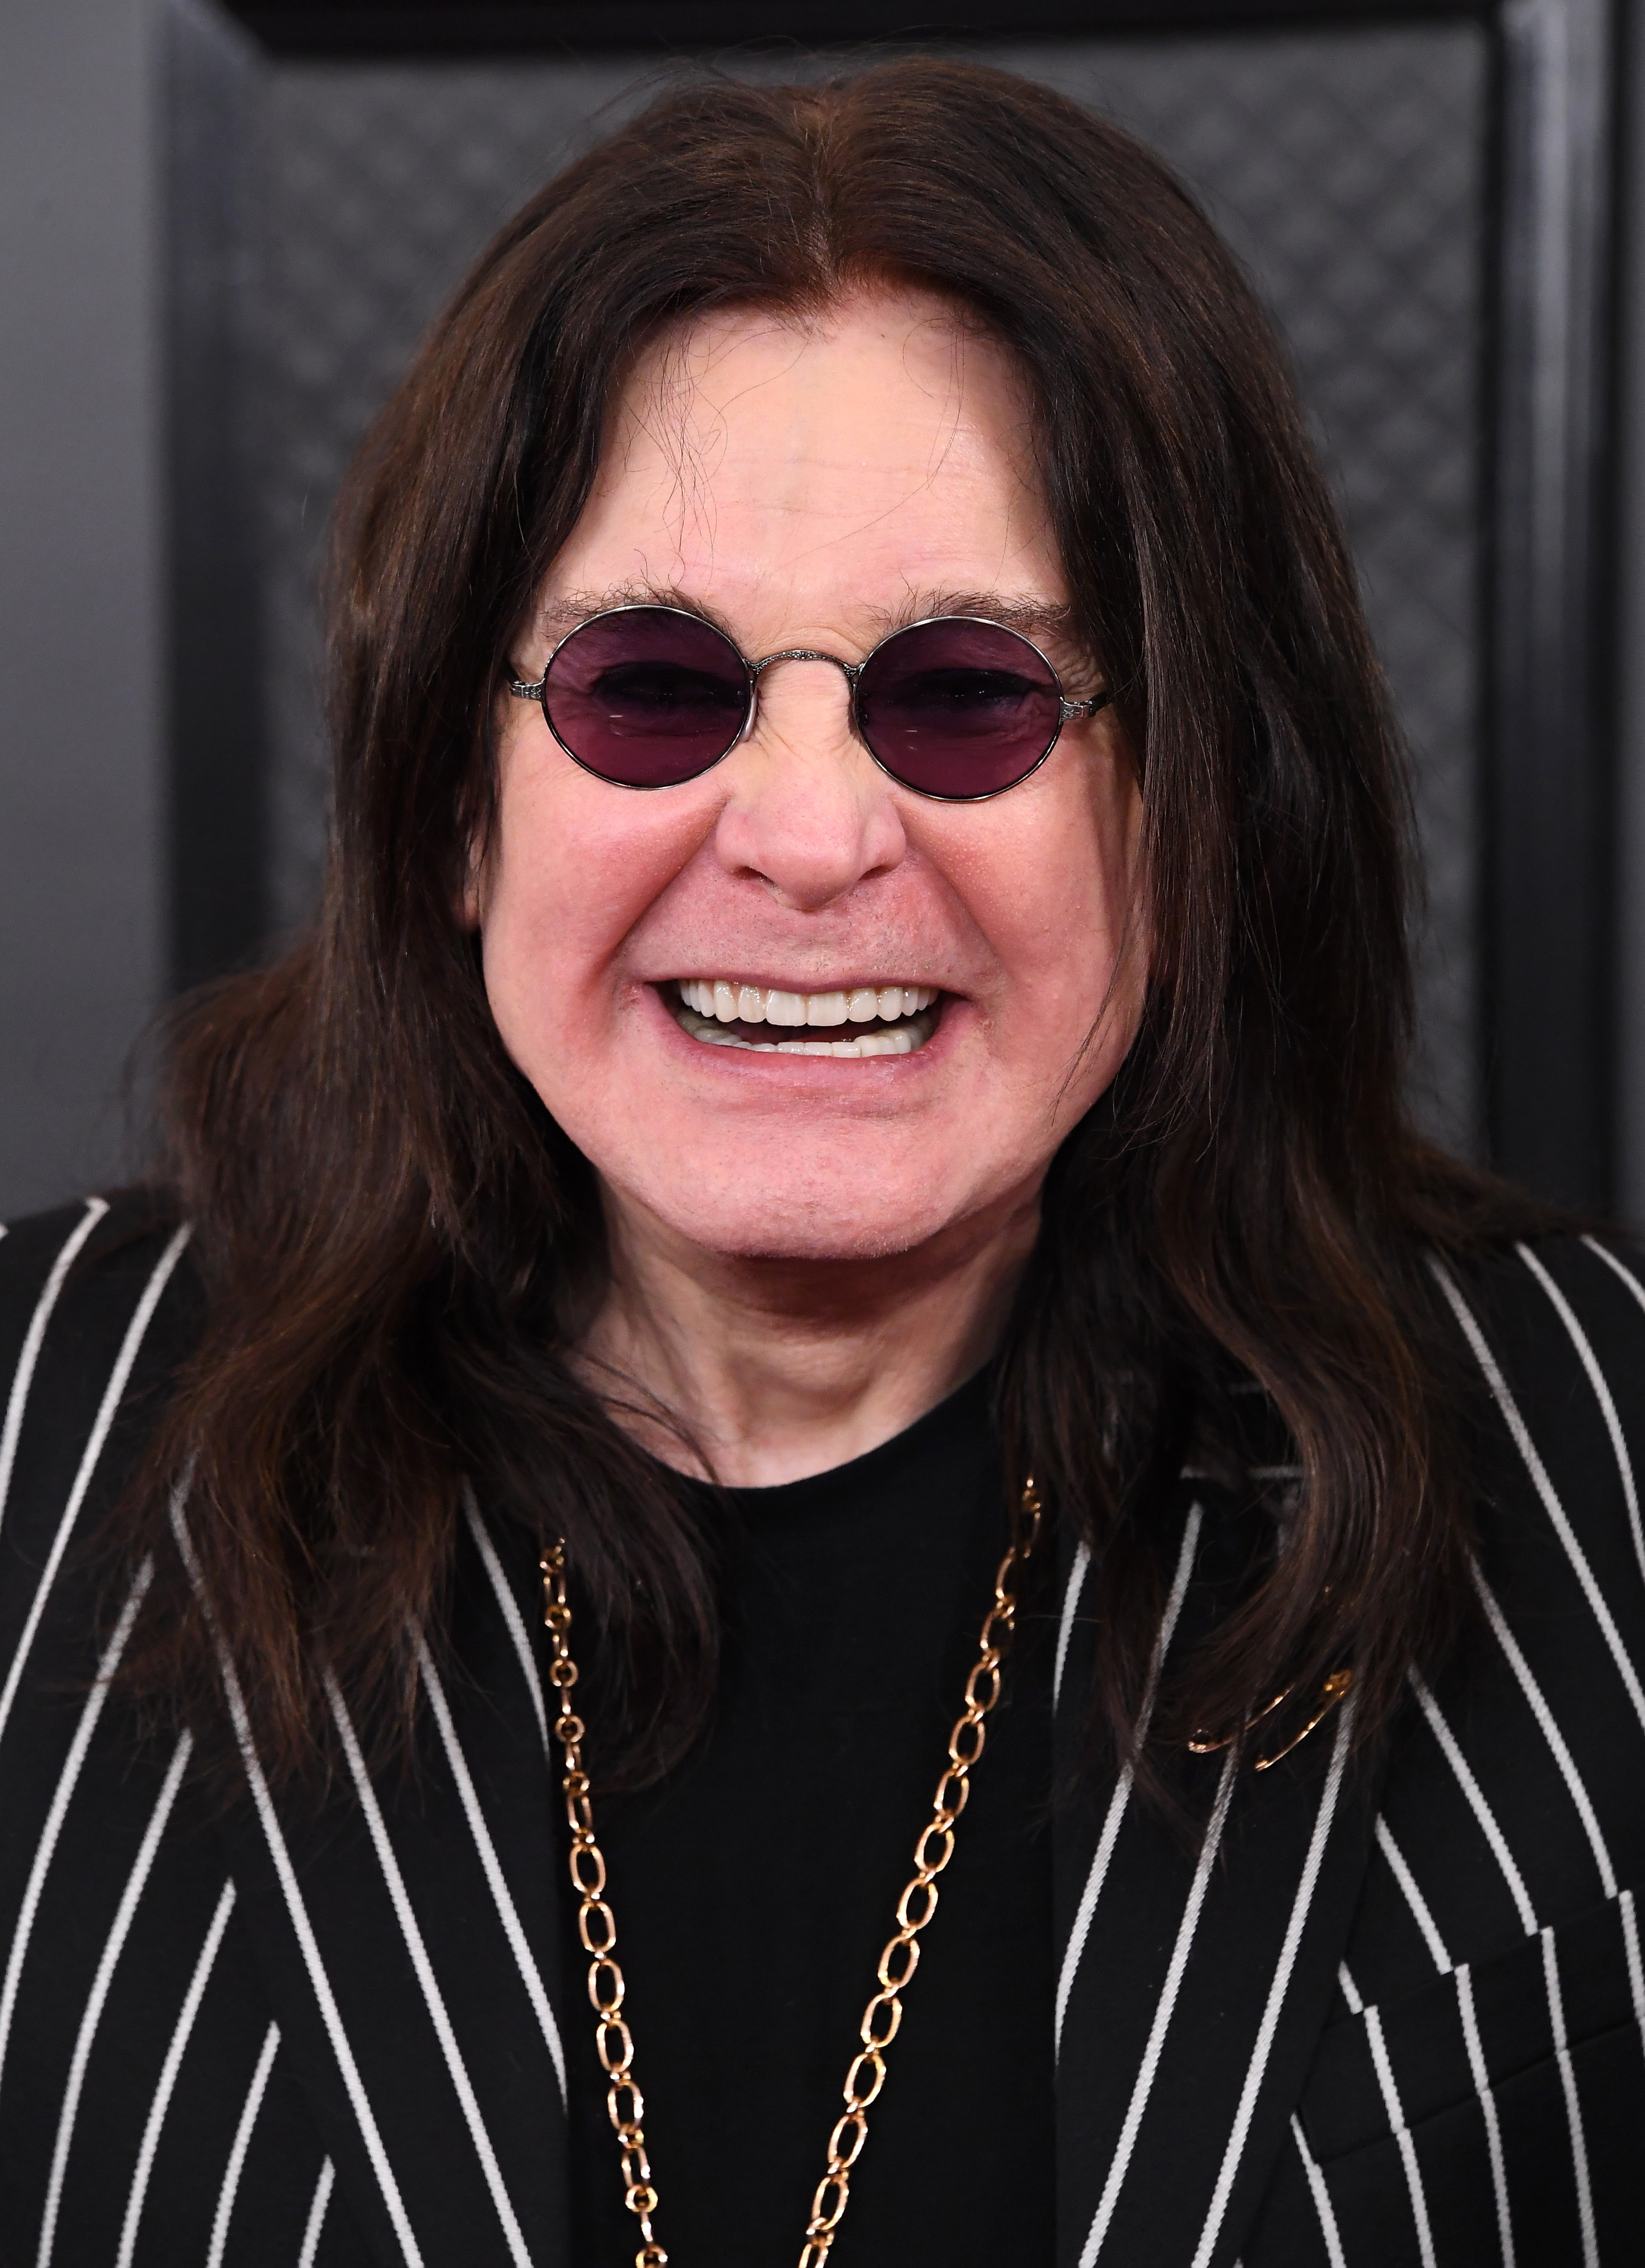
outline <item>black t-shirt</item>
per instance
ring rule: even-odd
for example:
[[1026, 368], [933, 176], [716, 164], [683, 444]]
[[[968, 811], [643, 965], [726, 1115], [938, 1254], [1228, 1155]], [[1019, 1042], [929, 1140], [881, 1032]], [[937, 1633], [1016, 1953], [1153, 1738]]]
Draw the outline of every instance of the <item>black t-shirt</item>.
[[[598, 1805], [651, 2161], [660, 2199], [655, 2230], [675, 2268], [786, 2268], [797, 2259], [848, 2063], [961, 1703], [1006, 1533], [1000, 1454], [980, 1376], [891, 1442], [834, 1471], [779, 1487], [733, 1492], [746, 1533], [730, 1586], [721, 1691], [710, 1730], [684, 1764], [653, 1790]], [[927, 1928], [838, 2242], [842, 2259], [868, 2268], [909, 2263], [1049, 2264], [1053, 2229], [1052, 1968], [1050, 1849], [1050, 1631], [1043, 1616], [1022, 1619], [934, 1918]], [[640, 2238], [627, 2210], [590, 2017], [569, 2040], [573, 2257], [578, 2268], [628, 2268]], [[586, 1958], [570, 1931], [572, 2006], [583, 2008]]]

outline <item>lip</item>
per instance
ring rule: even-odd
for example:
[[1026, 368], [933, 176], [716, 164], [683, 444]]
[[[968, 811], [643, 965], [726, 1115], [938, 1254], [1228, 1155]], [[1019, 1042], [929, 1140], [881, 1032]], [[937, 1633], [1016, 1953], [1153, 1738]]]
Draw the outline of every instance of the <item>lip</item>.
[[[935, 1071], [952, 1052], [967, 1004], [963, 996], [941, 992], [936, 1027], [925, 1044], [908, 1055], [858, 1057], [804, 1056], [706, 1045], [690, 1036], [679, 1024], [665, 991], [679, 980], [672, 977], [643, 983], [644, 1012], [663, 1042], [701, 1075], [744, 1081], [752, 1078], [815, 1090], [819, 1079], [830, 1086], [862, 1091], [867, 1082], [877, 1086], [889, 1075], [905, 1079]], [[746, 982], [784, 990], [780, 980], [749, 976]]]

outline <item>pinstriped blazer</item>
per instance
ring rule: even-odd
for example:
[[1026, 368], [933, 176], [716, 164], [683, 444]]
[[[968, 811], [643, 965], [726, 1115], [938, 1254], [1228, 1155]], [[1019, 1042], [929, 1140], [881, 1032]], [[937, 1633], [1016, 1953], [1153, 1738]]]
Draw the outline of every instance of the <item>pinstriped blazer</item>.
[[[1637, 1899], [1645, 1889], [1645, 1290], [1629, 1262], [1575, 1239], [1509, 1256], [1446, 1292], [1480, 1384], [1479, 1631], [1442, 1679], [1420, 1682], [1380, 1764], [1347, 1770], [1343, 1712], [1260, 1778], [1208, 1757], [1191, 1793], [1205, 1822], [1197, 1850], [1132, 1802], [1126, 1775], [1087, 1782], [1056, 1824], [1059, 2268], [1565, 2268], [1638, 2260], [1645, 2226], [1645, 1985]], [[191, 1329], [184, 1235], [144, 1233], [99, 1201], [16, 1226], [0, 1259], [0, 2261], [5, 2268], [597, 2268], [567, 2257], [564, 2027], [588, 2020], [579, 1978], [564, 1970], [553, 1795], [529, 1564], [517, 1565], [468, 1505], [453, 1625], [456, 1677], [425, 1659], [427, 1766], [415, 1784], [373, 1786], [340, 1696], [335, 1709], [352, 1782], [318, 1802], [272, 1796], [245, 1740], [246, 1800], [209, 1809], [190, 1778], [190, 1736], [141, 1747], [110, 1685], [151, 1573], [99, 1622], [84, 1552]], [[1172, 1578], [1155, 1660], [1184, 1645], [1212, 1609], [1232, 1512], [1207, 1485], [1186, 1479], [1158, 1513]], [[1072, 1737], [1094, 1608], [1078, 1554], [1060, 1572], [1059, 1719]], [[867, 2226], [845, 2237], [865, 2264], [877, 2259]]]

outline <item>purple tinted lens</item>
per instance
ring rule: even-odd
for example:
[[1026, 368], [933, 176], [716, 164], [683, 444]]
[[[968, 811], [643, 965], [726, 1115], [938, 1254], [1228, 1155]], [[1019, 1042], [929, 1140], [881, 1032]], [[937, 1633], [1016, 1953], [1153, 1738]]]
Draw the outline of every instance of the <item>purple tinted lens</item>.
[[546, 674], [542, 699], [547, 719], [563, 746], [586, 769], [616, 784], [646, 788], [678, 784], [710, 768], [735, 745], [749, 711], [749, 681], [741, 659], [729, 642], [712, 624], [666, 608], [632, 608], [595, 616], [562, 642]]
[[986, 797], [1014, 784], [1035, 769], [1054, 743], [1061, 725], [1061, 692], [1051, 667], [1027, 640], [994, 624], [953, 618], [914, 626], [889, 638], [874, 655], [857, 685], [859, 714], [865, 739], [878, 762], [896, 778], [924, 794], [952, 799]]

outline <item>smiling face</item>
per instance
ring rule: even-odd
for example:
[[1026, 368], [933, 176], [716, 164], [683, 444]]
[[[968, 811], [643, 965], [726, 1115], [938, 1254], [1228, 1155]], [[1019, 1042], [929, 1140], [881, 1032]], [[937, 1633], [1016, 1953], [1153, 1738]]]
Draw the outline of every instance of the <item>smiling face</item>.
[[[511, 1056], [625, 1212], [717, 1256], [842, 1261], [902, 1252], [1022, 1213], [1058, 1144], [1111, 1079], [1137, 1027], [1145, 972], [1136, 923], [1140, 795], [1110, 712], [1071, 721], [1040, 769], [992, 801], [948, 804], [915, 794], [882, 771], [852, 731], [847, 681], [828, 661], [780, 660], [761, 676], [755, 730], [719, 764], [684, 784], [637, 792], [591, 777], [557, 745], [538, 705], [505, 696], [500, 704], [498, 818], [472, 895], [491, 1007]], [[1033, 464], [1028, 409], [1008, 357], [925, 293], [861, 295], [804, 322], [755, 309], [720, 313], [660, 344], [639, 363], [613, 416], [597, 488], [510, 652], [521, 676], [535, 680], [568, 627], [601, 607], [653, 596], [711, 616], [751, 659], [798, 646], [859, 661], [891, 626], [940, 613], [975, 613], [1024, 628], [1056, 666], [1069, 700], [1090, 698], [1101, 682], [1061, 629], [1067, 592]]]

